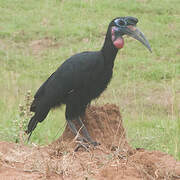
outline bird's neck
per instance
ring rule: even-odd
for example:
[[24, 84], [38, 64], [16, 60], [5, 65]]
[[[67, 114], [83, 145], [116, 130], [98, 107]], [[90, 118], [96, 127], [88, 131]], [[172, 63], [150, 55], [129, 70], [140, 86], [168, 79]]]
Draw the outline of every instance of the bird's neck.
[[104, 58], [105, 65], [110, 66], [112, 66], [112, 69], [114, 65], [114, 61], [116, 57], [118, 50], [113, 44], [111, 38], [111, 37], [108, 33], [107, 31], [107, 33], [104, 44], [101, 50], [102, 54], [103, 54]]

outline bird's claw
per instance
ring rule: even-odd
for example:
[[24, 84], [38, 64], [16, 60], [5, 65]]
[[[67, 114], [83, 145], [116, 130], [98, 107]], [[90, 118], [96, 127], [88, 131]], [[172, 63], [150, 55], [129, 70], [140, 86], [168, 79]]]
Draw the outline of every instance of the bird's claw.
[[97, 146], [102, 145], [98, 142], [95, 141], [91, 143], [92, 145]]
[[[76, 152], [80, 149], [78, 148], [83, 148], [87, 151], [89, 151], [90, 145], [91, 144], [86, 143], [82, 143], [82, 142], [78, 144], [74, 151]], [[91, 143], [94, 147], [99, 145], [101, 144], [95, 141], [91, 142]]]
[[74, 151], [76, 152], [80, 149], [78, 148], [82, 148], [81, 147], [88, 151], [89, 145], [90, 144], [80, 143], [79, 143], [75, 149]]

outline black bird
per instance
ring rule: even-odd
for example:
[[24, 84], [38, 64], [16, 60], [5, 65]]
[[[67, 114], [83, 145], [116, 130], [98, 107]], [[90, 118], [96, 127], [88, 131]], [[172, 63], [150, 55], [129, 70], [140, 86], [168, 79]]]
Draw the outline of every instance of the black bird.
[[94, 99], [100, 96], [100, 95], [107, 87], [112, 77], [113, 71], [114, 61], [116, 56], [119, 49], [123, 48], [124, 44], [123, 35], [127, 35], [133, 37], [139, 41], [148, 48], [151, 53], [151, 49], [149, 44], [142, 32], [135, 27], [139, 19], [132, 17], [119, 17], [112, 20], [109, 25], [103, 46], [100, 51], [84, 52], [74, 55], [68, 59], [45, 81], [38, 90], [35, 95], [31, 106], [30, 111], [35, 112], [28, 125], [28, 128], [26, 132], [28, 135], [30, 132], [29, 139], [38, 122], [42, 122], [48, 114], [51, 108], [65, 104], [66, 108], [65, 116], [68, 124], [73, 133], [77, 136], [78, 130], [73, 122], [73, 119], [77, 121], [81, 127], [82, 132], [83, 136], [79, 136], [79, 141], [88, 143], [87, 142], [95, 146], [99, 144], [93, 140], [92, 140], [88, 132], [81, 119], [85, 112], [87, 105]]

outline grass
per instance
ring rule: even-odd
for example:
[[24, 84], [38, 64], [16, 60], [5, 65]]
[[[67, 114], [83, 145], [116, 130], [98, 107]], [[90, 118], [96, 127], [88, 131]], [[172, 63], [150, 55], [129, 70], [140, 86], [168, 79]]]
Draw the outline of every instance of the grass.
[[[14, 141], [13, 135], [14, 121], [20, 119], [19, 114], [19, 104], [24, 104], [24, 98], [28, 90], [32, 90], [32, 95], [53, 71], [54, 72], [61, 63], [70, 56], [78, 52], [89, 50], [97, 50], [101, 48], [107, 28], [108, 24], [114, 17], [121, 16], [134, 16], [139, 18], [139, 26], [147, 37], [152, 47], [153, 53], [151, 54], [138, 42], [130, 38], [125, 38], [125, 47], [119, 52], [115, 62], [114, 77], [105, 93], [98, 100], [99, 104], [109, 102], [119, 104], [129, 140], [134, 147], [142, 147], [152, 150], [160, 150], [171, 154], [178, 159], [180, 159], [180, 144], [179, 140], [180, 132], [180, 62], [179, 53], [180, 25], [179, 21], [180, 15], [180, 5], [178, 0], [166, 0], [162, 1], [150, 0], [124, 0], [120, 1], [116, 0], [112, 1], [108, 0], [101, 1], [95, 0], [81, 0], [77, 1], [69, 0], [41, 0], [37, 1], [33, 0], [26, 1], [18, 0], [0, 0], [0, 9], [1, 13], [0, 22], [0, 90], [1, 94], [0, 103], [0, 137], [4, 140]], [[41, 144], [46, 144], [58, 138], [61, 133], [65, 123], [64, 114], [64, 106], [61, 109], [52, 111], [44, 122], [37, 127], [32, 137], [33, 142]]]

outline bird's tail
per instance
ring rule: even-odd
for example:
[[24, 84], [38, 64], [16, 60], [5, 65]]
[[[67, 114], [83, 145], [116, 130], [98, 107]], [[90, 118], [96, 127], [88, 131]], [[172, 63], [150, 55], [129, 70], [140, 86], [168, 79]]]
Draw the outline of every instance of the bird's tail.
[[30, 134], [28, 138], [28, 142], [33, 131], [36, 127], [38, 123], [38, 122], [42, 122], [46, 117], [49, 112], [50, 109], [49, 108], [47, 109], [43, 109], [43, 113], [42, 111], [38, 112], [35, 112], [35, 114], [31, 119], [28, 124], [28, 127], [26, 131], [24, 131], [28, 134]]

